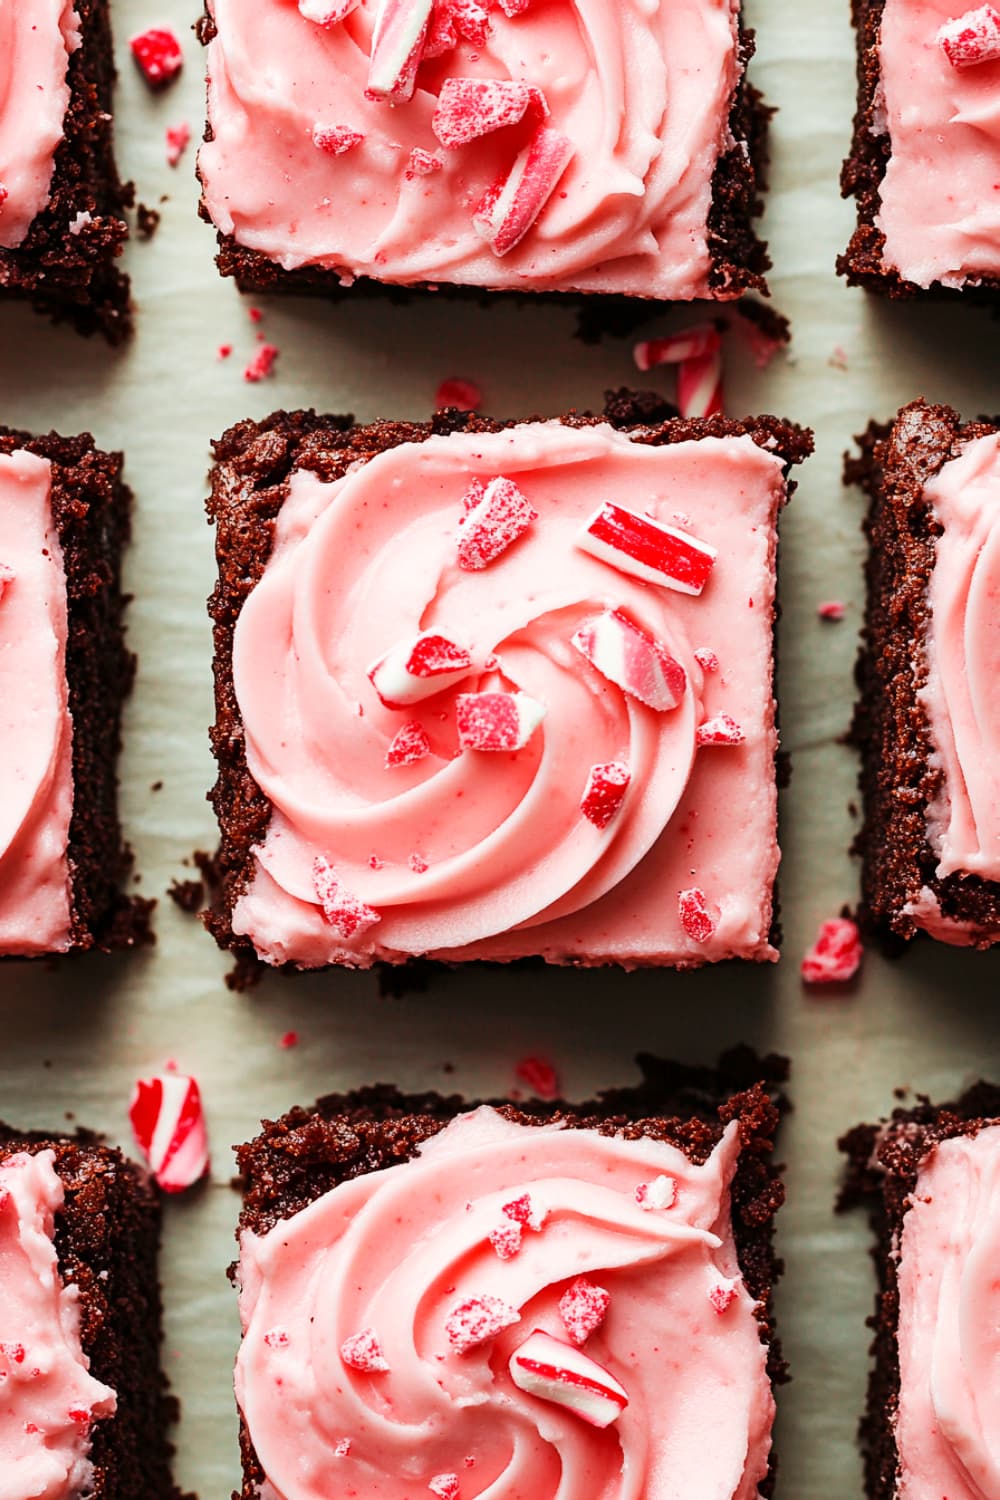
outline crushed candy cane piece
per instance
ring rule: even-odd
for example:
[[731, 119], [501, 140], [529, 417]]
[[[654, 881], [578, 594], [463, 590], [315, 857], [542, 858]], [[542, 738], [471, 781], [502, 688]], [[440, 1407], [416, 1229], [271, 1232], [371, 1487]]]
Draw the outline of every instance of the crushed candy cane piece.
[[94, 222], [92, 214], [88, 211], [84, 211], [78, 212], [70, 222], [68, 228], [69, 233], [75, 236], [79, 236], [88, 226]]
[[800, 972], [805, 983], [815, 985], [847, 982], [853, 978], [861, 965], [864, 949], [858, 926], [854, 921], [846, 918], [826, 920], [821, 927], [815, 943], [802, 960]]
[[696, 648], [693, 653], [695, 659], [705, 672], [714, 673], [718, 672], [720, 668], [720, 662], [716, 653], [709, 648]]
[[352, 1441], [350, 1438], [345, 1437], [337, 1440], [333, 1446], [333, 1456], [340, 1458], [346, 1457], [351, 1453]]
[[279, 1046], [285, 1050], [290, 1049], [298, 1045], [299, 1039], [298, 1031], [290, 1030], [283, 1034], [279, 1040]]
[[374, 23], [371, 54], [366, 94], [370, 99], [404, 103], [412, 97], [434, 0], [380, 0]]
[[476, 231], [489, 245], [496, 256], [501, 257], [513, 250], [530, 230], [550, 197], [574, 153], [573, 143], [566, 136], [546, 126], [540, 126], [528, 144], [518, 156], [506, 177], [498, 179], [487, 191], [474, 213], [473, 224]]
[[528, 8], [532, 0], [499, 0], [500, 7], [506, 16], [513, 19], [524, 13]]
[[845, 617], [845, 606], [843, 602], [838, 600], [822, 601], [817, 607], [817, 615], [821, 620], [829, 622], [839, 622]]
[[298, 9], [304, 18], [322, 27], [329, 27], [345, 19], [358, 5], [359, 0], [298, 0]]
[[435, 410], [441, 410], [451, 407], [464, 411], [476, 411], [482, 406], [483, 394], [477, 383], [458, 377], [450, 377], [442, 381], [438, 386], [435, 398]]
[[130, 50], [148, 85], [155, 90], [164, 88], [180, 73], [183, 63], [183, 56], [180, 44], [173, 32], [166, 28], [152, 28], [133, 36], [129, 41]]
[[683, 360], [679, 363], [677, 373], [677, 408], [682, 419], [708, 418], [723, 411], [723, 364], [721, 347], [709, 352]]
[[278, 347], [265, 341], [259, 347], [246, 366], [243, 373], [245, 380], [250, 383], [256, 383], [271, 375], [279, 353]]
[[587, 621], [572, 636], [572, 643], [602, 676], [648, 707], [661, 712], [674, 709], [682, 702], [687, 682], [685, 670], [659, 642], [625, 616], [620, 610], [613, 609]]
[[738, 1294], [736, 1282], [719, 1283], [709, 1291], [709, 1301], [717, 1314], [722, 1315], [736, 1299]]
[[167, 164], [171, 167], [177, 166], [191, 139], [191, 129], [186, 121], [167, 128], [165, 134]]
[[9, 1363], [22, 1364], [27, 1356], [23, 1343], [12, 1341], [0, 1342], [0, 1351]]
[[484, 569], [518, 540], [537, 518], [538, 513], [515, 483], [499, 475], [484, 486], [475, 480], [464, 498], [465, 511], [459, 523], [458, 559], [460, 567], [469, 572]]
[[676, 1180], [664, 1174], [660, 1174], [650, 1182], [639, 1184], [634, 1192], [636, 1201], [644, 1210], [668, 1210], [676, 1202], [677, 1190]]
[[539, 1209], [528, 1192], [502, 1206], [502, 1212], [509, 1220], [536, 1233], [541, 1231], [547, 1217], [547, 1210]]
[[528, 84], [512, 80], [468, 78], [448, 78], [442, 84], [437, 106], [431, 122], [433, 132], [445, 149], [454, 150], [490, 132], [519, 123], [530, 109], [540, 121], [548, 116], [548, 107], [540, 90]]
[[418, 721], [408, 721], [396, 733], [387, 750], [385, 761], [386, 769], [414, 764], [428, 755], [431, 748], [430, 741], [424, 727]]
[[633, 348], [633, 358], [638, 369], [644, 373], [663, 364], [678, 364], [683, 361], [713, 353], [721, 347], [721, 335], [713, 324], [695, 326], [672, 335], [636, 343]]
[[630, 768], [621, 761], [594, 764], [590, 769], [580, 806], [582, 813], [597, 829], [604, 829], [610, 823], [622, 806], [631, 778]]
[[993, 4], [984, 4], [943, 25], [937, 33], [937, 40], [952, 66], [961, 69], [1000, 59], [1000, 13]]
[[429, 175], [442, 169], [444, 164], [440, 158], [420, 148], [414, 148], [410, 153], [407, 165], [403, 174], [405, 180], [412, 180], [416, 178]]
[[445, 1324], [445, 1331], [452, 1346], [459, 1354], [464, 1354], [496, 1337], [501, 1332], [520, 1321], [520, 1313], [501, 1299], [490, 1294], [465, 1298], [450, 1313]]
[[460, 1494], [460, 1486], [457, 1474], [448, 1472], [440, 1474], [432, 1478], [428, 1484], [428, 1490], [440, 1500], [459, 1500]]
[[575, 539], [577, 547], [626, 574], [690, 595], [700, 595], [709, 579], [717, 556], [715, 548], [693, 536], [649, 517], [635, 513], [610, 501], [604, 501]]
[[330, 124], [316, 123], [312, 130], [312, 140], [315, 147], [329, 155], [338, 156], [345, 154], [363, 143], [365, 139], [365, 134], [343, 124]]
[[623, 1386], [605, 1369], [573, 1346], [537, 1329], [512, 1354], [508, 1370], [515, 1385], [528, 1394], [565, 1407], [590, 1425], [603, 1429], [616, 1420], [628, 1404], [628, 1396]]
[[520, 750], [526, 746], [543, 720], [547, 711], [545, 706], [525, 693], [495, 691], [459, 695], [456, 702], [456, 718], [459, 744], [462, 749], [484, 752], [504, 752]]
[[847, 351], [840, 345], [835, 345], [827, 362], [830, 367], [846, 372], [849, 367]]
[[381, 702], [388, 708], [402, 708], [444, 691], [462, 681], [472, 671], [472, 658], [466, 649], [438, 633], [424, 632], [393, 647], [369, 668], [367, 674]]
[[741, 726], [728, 714], [720, 713], [699, 725], [696, 731], [696, 745], [701, 746], [735, 746], [745, 743], [746, 735]]
[[419, 853], [413, 852], [408, 856], [408, 866], [413, 873], [420, 874], [425, 873], [429, 867], [428, 861]]
[[583, 1275], [573, 1281], [562, 1295], [559, 1302], [559, 1313], [572, 1343], [578, 1347], [582, 1346], [590, 1335], [604, 1322], [610, 1303], [610, 1294], [606, 1289], [594, 1283]]
[[515, 1067], [515, 1076], [527, 1085], [539, 1099], [550, 1101], [559, 1097], [561, 1090], [558, 1074], [553, 1064], [545, 1058], [533, 1055], [528, 1055], [519, 1060]]
[[678, 912], [683, 929], [692, 940], [698, 943], [708, 942], [716, 931], [721, 913], [718, 907], [708, 902], [706, 895], [700, 888], [691, 888], [678, 893]]
[[0, 600], [2, 600], [5, 592], [10, 585], [16, 581], [16, 573], [8, 564], [0, 563]]
[[287, 1347], [290, 1342], [289, 1335], [284, 1329], [278, 1328], [273, 1328], [264, 1334], [264, 1343], [270, 1348], [280, 1348]]
[[349, 1367], [365, 1373], [385, 1373], [390, 1369], [377, 1334], [373, 1328], [367, 1327], [344, 1341], [340, 1348], [341, 1359]]
[[348, 891], [340, 884], [330, 863], [324, 856], [317, 856], [313, 865], [313, 881], [316, 895], [326, 920], [337, 936], [346, 941], [362, 934], [381, 920], [380, 914]]
[[521, 1224], [507, 1217], [502, 1223], [489, 1232], [488, 1238], [491, 1245], [498, 1258], [505, 1261], [513, 1258], [521, 1249], [523, 1237], [523, 1229]]
[[202, 1179], [209, 1170], [209, 1146], [199, 1087], [193, 1076], [173, 1072], [138, 1080], [135, 1084], [128, 1111], [136, 1142], [160, 1187], [170, 1193], [183, 1191]]

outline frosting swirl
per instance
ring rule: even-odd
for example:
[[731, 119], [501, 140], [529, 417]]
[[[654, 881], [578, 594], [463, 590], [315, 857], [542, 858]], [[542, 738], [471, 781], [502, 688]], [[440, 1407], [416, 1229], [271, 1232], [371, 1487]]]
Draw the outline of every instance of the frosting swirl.
[[0, 195], [0, 247], [13, 248], [22, 243], [34, 218], [48, 203], [56, 149], [63, 138], [63, 124], [70, 97], [67, 74], [69, 56], [79, 45], [79, 18], [69, 0], [0, 0], [0, 182], [7, 193]]
[[[767, 1470], [773, 1404], [752, 1300], [741, 1282], [730, 1225], [728, 1190], [740, 1148], [735, 1123], [701, 1167], [661, 1142], [510, 1123], [487, 1107], [457, 1118], [408, 1162], [343, 1183], [262, 1237], [243, 1233], [240, 1262], [243, 1339], [235, 1371], [238, 1400], [272, 1493], [279, 1500], [319, 1500], [352, 1486], [396, 1500], [422, 1492], [436, 1474], [457, 1474], [462, 1499], [659, 1500], [685, 1492], [750, 1500]], [[536, 1327], [566, 1341], [558, 1306], [567, 1281], [592, 1274], [610, 1294], [607, 1317], [586, 1341], [586, 1353], [625, 1386], [629, 1404], [611, 1427], [599, 1431], [557, 1404], [524, 1394], [507, 1375], [509, 1355]], [[463, 1354], [447, 1335], [449, 1313], [469, 1297], [496, 1297], [520, 1314], [520, 1322]], [[509, 1201], [526, 1195], [541, 1229], [527, 1232], [517, 1255], [501, 1260], [488, 1240]], [[364, 1327], [376, 1332], [388, 1371], [367, 1374], [346, 1366], [341, 1347]], [[666, 1174], [677, 1189], [669, 1208], [642, 1209], [635, 1188]], [[724, 1287], [722, 1313], [712, 1302]]]
[[960, 456], [948, 462], [924, 489], [942, 531], [937, 541], [929, 594], [931, 616], [926, 643], [928, 678], [921, 695], [927, 711], [933, 743], [944, 773], [942, 795], [928, 810], [928, 828], [940, 878], [954, 872], [975, 873], [990, 881], [1000, 879], [1000, 436], [991, 435], [969, 442]]
[[[707, 229], [715, 162], [730, 145], [728, 116], [740, 69], [737, 51], [738, 0], [616, 0], [570, 0], [535, 6], [510, 19], [495, 5], [485, 46], [467, 42], [421, 69], [414, 99], [395, 107], [365, 99], [376, 0], [364, 0], [339, 24], [324, 29], [309, 22], [291, 0], [211, 0], [217, 33], [209, 48], [209, 114], [213, 138], [199, 152], [205, 204], [218, 229], [290, 270], [309, 265], [401, 283], [426, 280], [494, 287], [622, 292], [675, 300], [707, 295], [710, 264]], [[551, 112], [549, 124], [572, 142], [575, 155], [530, 233], [507, 255], [496, 257], [473, 229], [473, 210], [492, 183], [505, 175], [522, 139], [517, 126], [490, 133], [456, 150], [443, 150], [430, 127], [438, 92], [445, 77], [510, 79], [541, 88]], [[364, 136], [361, 144], [336, 156], [317, 149], [312, 140], [316, 124], [335, 125]], [[442, 165], [430, 175], [404, 175], [411, 150], [430, 152]]]
[[[239, 617], [233, 652], [234, 683], [244, 722], [248, 767], [274, 808], [249, 887], [235, 904], [233, 922], [271, 962], [368, 962], [377, 954], [498, 952], [501, 937], [520, 953], [573, 952], [582, 911], [611, 913], [619, 900], [645, 945], [705, 956], [684, 934], [672, 909], [702, 846], [715, 862], [719, 828], [741, 817], [766, 826], [769, 804], [752, 798], [743, 811], [713, 805], [723, 779], [767, 766], [774, 744], [769, 688], [771, 519], [783, 489], [780, 461], [741, 437], [650, 448], [604, 426], [577, 430], [546, 422], [488, 435], [460, 434], [392, 448], [330, 485], [303, 471], [294, 474], [278, 522], [272, 558]], [[631, 497], [666, 521], [698, 497], [698, 533], [721, 554], [702, 598], [687, 597], [634, 579], [574, 546], [580, 528], [608, 494]], [[649, 708], [586, 664], [571, 642], [578, 626], [609, 608], [620, 609], [666, 647], [685, 670], [687, 687], [679, 706], [665, 713]], [[373, 661], [419, 631], [435, 631], [469, 650], [476, 670], [464, 683], [400, 712], [383, 706], [366, 674]], [[456, 562], [456, 531], [469, 479], [512, 476], [539, 515], [529, 532], [484, 571], [466, 572]], [[509, 754], [457, 753], [455, 695], [491, 687], [517, 688], [548, 708], [544, 722], [522, 750]], [[709, 640], [734, 642], [745, 610], [748, 635], [718, 688], [748, 736], [746, 746], [695, 752], [706, 690], [695, 649]], [[759, 865], [723, 901], [711, 956], [718, 956], [768, 924], [761, 907]], [[349, 938], [324, 921], [313, 876], [317, 855], [330, 862], [343, 886], [381, 918]], [[592, 765], [624, 762], [631, 776], [623, 809], [602, 829], [580, 815], [580, 800]], [[431, 753], [412, 765], [385, 768], [386, 748], [405, 720], [416, 720], [427, 733]], [[657, 863], [647, 927], [628, 880], [655, 850]], [[760, 560], [748, 609], [739, 547], [748, 547]], [[696, 807], [672, 838], [663, 836], [690, 796]], [[739, 471], [747, 508], [735, 517], [731, 488]], [[774, 843], [746, 857], [774, 868]], [[756, 504], [762, 525], [746, 525]]]
[[944, 1494], [951, 1500], [1000, 1500], [1000, 1290], [995, 1273], [1000, 1246], [1000, 1127], [990, 1126], [973, 1137], [958, 1137], [939, 1143], [921, 1169], [915, 1191], [904, 1220], [899, 1271], [900, 1314], [898, 1334], [901, 1382], [897, 1431], [901, 1500]]

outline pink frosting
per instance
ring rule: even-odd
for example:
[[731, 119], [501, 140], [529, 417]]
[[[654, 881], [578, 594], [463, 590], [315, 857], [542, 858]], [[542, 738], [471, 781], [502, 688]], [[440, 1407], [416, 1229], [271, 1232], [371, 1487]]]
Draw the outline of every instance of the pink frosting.
[[[536, 3], [512, 19], [494, 5], [485, 47], [465, 43], [422, 69], [413, 101], [395, 106], [364, 99], [376, 0], [362, 0], [344, 22], [325, 29], [307, 20], [292, 0], [211, 0], [218, 33], [209, 48], [209, 116], [214, 139], [200, 151], [205, 203], [219, 229], [289, 269], [310, 265], [394, 282], [430, 281], [512, 288], [586, 290], [684, 300], [709, 295], [707, 225], [715, 163], [730, 143], [727, 117], [740, 72], [736, 36], [738, 0], [617, 0], [613, 5], [582, 0]], [[473, 211], [487, 188], [508, 171], [531, 123], [495, 131], [455, 150], [443, 150], [430, 127], [438, 92], [446, 76], [513, 79], [541, 87], [551, 112], [550, 125], [572, 141], [575, 155], [532, 229], [515, 250], [498, 258], [473, 229]], [[317, 148], [311, 136], [316, 125], [346, 127], [364, 135], [363, 143], [337, 156]], [[444, 166], [427, 176], [404, 176], [411, 149], [432, 153]]]
[[[459, 1475], [461, 1500], [487, 1495], [498, 1500], [662, 1500], [685, 1494], [754, 1498], [767, 1467], [773, 1404], [753, 1301], [741, 1281], [730, 1221], [729, 1187], [740, 1148], [735, 1123], [702, 1167], [663, 1142], [509, 1123], [486, 1107], [459, 1117], [408, 1162], [343, 1183], [263, 1236], [243, 1233], [240, 1265], [243, 1341], [235, 1370], [238, 1399], [274, 1500], [326, 1500], [333, 1493], [377, 1494], [391, 1500], [425, 1494], [429, 1478], [445, 1472]], [[558, 1305], [568, 1283], [583, 1273], [611, 1293], [607, 1317], [586, 1342], [585, 1353], [625, 1386], [629, 1404], [611, 1427], [599, 1431], [554, 1403], [523, 1395], [507, 1374], [510, 1355], [536, 1327], [567, 1341]], [[456, 1353], [444, 1326], [457, 1303], [485, 1296], [501, 1299], [521, 1320], [468, 1353]], [[519, 1252], [507, 1260], [496, 1255], [487, 1236], [505, 1221], [503, 1205], [527, 1193], [541, 1229], [524, 1231]], [[346, 1367], [339, 1351], [348, 1338], [373, 1328], [389, 1370], [369, 1375]], [[642, 1209], [634, 1190], [663, 1175], [677, 1184], [671, 1207]]]
[[81, 1349], [77, 1287], [61, 1283], [53, 1238], [55, 1216], [63, 1204], [63, 1185], [54, 1168], [54, 1153], [49, 1150], [7, 1158], [0, 1170], [0, 1500], [73, 1500], [88, 1492], [93, 1473], [88, 1459], [91, 1423], [116, 1411], [116, 1393], [89, 1375], [89, 1362]]
[[[297, 471], [277, 523], [273, 554], [237, 625], [233, 666], [250, 771], [273, 805], [271, 822], [232, 920], [268, 962], [369, 964], [375, 957], [427, 953], [458, 959], [541, 955], [553, 961], [692, 964], [732, 956], [770, 958], [771, 889], [777, 866], [771, 642], [776, 513], [785, 493], [781, 461], [743, 437], [647, 447], [604, 425], [575, 431], [554, 422], [524, 425], [492, 436], [453, 435], [390, 449], [331, 485]], [[712, 575], [700, 598], [640, 582], [575, 546], [581, 527], [607, 497], [673, 522], [680, 513], [690, 532], [719, 551]], [[664, 713], [646, 707], [585, 664], [570, 642], [578, 626], [608, 608], [618, 608], [668, 647], [687, 673], [681, 705]], [[383, 708], [365, 672], [375, 658], [421, 629], [437, 631], [471, 650], [476, 671], [456, 688], [400, 712]], [[526, 535], [482, 572], [464, 572], [456, 564], [456, 530], [470, 478], [512, 477], [539, 515]], [[523, 751], [507, 755], [457, 751], [454, 695], [477, 685], [516, 686], [549, 710]], [[382, 918], [348, 939], [324, 919], [313, 880], [316, 856], [330, 862], [341, 885]], [[579, 803], [594, 763], [624, 761], [632, 775], [623, 807], [603, 830], [581, 816]], [[386, 750], [403, 721], [422, 723], [432, 752], [411, 766], [385, 769]], [[718, 919], [711, 936], [697, 941], [680, 921], [679, 894], [701, 888]], [[722, 711], [734, 717], [746, 737], [738, 746], [695, 748], [696, 725]], [[707, 647], [721, 659], [721, 673], [704, 672], [695, 654]]]
[[7, 195], [0, 195], [0, 248], [14, 248], [23, 241], [33, 220], [48, 203], [56, 149], [63, 138], [63, 124], [70, 97], [67, 74], [69, 56], [79, 45], [79, 19], [70, 0], [9, 0], [0, 6], [0, 182]]
[[1000, 275], [1000, 61], [964, 68], [953, 67], [936, 39], [940, 26], [968, 12], [973, 0], [887, 0], [882, 17], [879, 50], [885, 118], [891, 141], [891, 155], [881, 187], [881, 209], [876, 221], [885, 236], [884, 264], [918, 286], [958, 286], [983, 275]]
[[67, 848], [73, 796], [72, 763], [72, 730], [66, 678], [67, 598], [62, 552], [50, 512], [50, 466], [47, 460], [19, 450], [9, 456], [0, 455], [0, 558], [7, 580], [0, 588], [0, 955], [27, 955], [68, 949], [71, 941], [70, 893]]
[[898, 1336], [901, 1387], [896, 1433], [900, 1469], [899, 1500], [1000, 1500], [1000, 1283], [996, 1273], [1000, 1250], [1000, 1126], [990, 1126], [971, 1138], [958, 1137], [939, 1144], [921, 1169], [903, 1230], [899, 1271], [900, 1306]]

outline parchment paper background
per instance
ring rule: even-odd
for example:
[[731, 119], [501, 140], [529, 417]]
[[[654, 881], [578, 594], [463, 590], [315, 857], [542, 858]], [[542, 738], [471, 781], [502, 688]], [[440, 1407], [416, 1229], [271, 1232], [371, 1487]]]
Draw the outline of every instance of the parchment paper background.
[[[236, 1300], [225, 1278], [237, 1208], [229, 1146], [253, 1133], [258, 1120], [325, 1091], [378, 1079], [478, 1093], [511, 1088], [515, 1060], [529, 1050], [551, 1054], [571, 1096], [632, 1077], [631, 1057], [640, 1047], [704, 1061], [739, 1039], [792, 1055], [795, 1110], [782, 1140], [790, 1193], [779, 1236], [788, 1266], [778, 1310], [795, 1381], [780, 1394], [781, 1494], [803, 1500], [861, 1492], [853, 1434], [863, 1386], [872, 1285], [863, 1224], [832, 1217], [839, 1132], [890, 1107], [896, 1084], [944, 1095], [978, 1072], [1000, 1076], [999, 958], [925, 946], [895, 965], [869, 955], [855, 994], [815, 999], [801, 990], [796, 963], [821, 920], [855, 897], [856, 873], [848, 856], [855, 763], [839, 742], [850, 716], [852, 664], [861, 606], [860, 498], [840, 488], [840, 455], [855, 431], [919, 394], [956, 403], [966, 416], [1000, 409], [996, 326], [975, 309], [883, 307], [838, 283], [831, 268], [853, 220], [836, 187], [853, 109], [853, 54], [846, 0], [747, 0], [760, 42], [753, 77], [780, 111], [775, 122], [773, 185], [766, 221], [775, 301], [794, 320], [794, 351], [763, 374], [731, 360], [728, 409], [777, 411], [815, 427], [818, 450], [783, 521], [780, 712], [795, 775], [783, 803], [785, 961], [766, 972], [481, 974], [438, 976], [427, 994], [381, 1001], [373, 978], [348, 974], [267, 983], [245, 998], [224, 989], [226, 962], [197, 923], [161, 901], [156, 950], [138, 957], [46, 967], [8, 964], [0, 974], [0, 1115], [22, 1125], [59, 1129], [67, 1115], [127, 1142], [126, 1104], [133, 1078], [171, 1056], [202, 1080], [216, 1159], [210, 1187], [167, 1208], [163, 1265], [167, 1312], [166, 1367], [183, 1404], [177, 1477], [207, 1500], [220, 1500], [239, 1479], [230, 1374], [237, 1333]], [[185, 118], [200, 135], [203, 71], [191, 0], [118, 0], [114, 7], [122, 78], [117, 111], [120, 160], [146, 204], [168, 194], [156, 239], [127, 253], [139, 309], [138, 338], [117, 354], [12, 309], [0, 312], [0, 421], [34, 429], [93, 430], [103, 446], [124, 446], [139, 511], [126, 579], [135, 596], [129, 627], [142, 667], [126, 723], [123, 807], [146, 894], [161, 896], [192, 850], [214, 842], [209, 807], [210, 642], [204, 602], [213, 581], [212, 540], [202, 512], [209, 439], [234, 420], [282, 406], [426, 417], [439, 379], [457, 373], [479, 380], [494, 413], [524, 415], [599, 402], [604, 387], [634, 379], [628, 344], [579, 345], [570, 311], [503, 303], [482, 312], [424, 301], [409, 308], [264, 301], [264, 333], [282, 350], [274, 378], [255, 386], [241, 379], [256, 334], [237, 292], [213, 272], [213, 233], [197, 220], [192, 148], [175, 172], [164, 164], [163, 129]], [[166, 20], [185, 36], [186, 68], [178, 87], [153, 100], [135, 74], [125, 44], [135, 30]], [[848, 601], [844, 624], [821, 625], [814, 606], [828, 596]], [[836, 345], [847, 351], [847, 371], [829, 364]], [[291, 1028], [301, 1043], [287, 1052], [277, 1042]], [[214, 357], [221, 342], [235, 345], [228, 363]]]

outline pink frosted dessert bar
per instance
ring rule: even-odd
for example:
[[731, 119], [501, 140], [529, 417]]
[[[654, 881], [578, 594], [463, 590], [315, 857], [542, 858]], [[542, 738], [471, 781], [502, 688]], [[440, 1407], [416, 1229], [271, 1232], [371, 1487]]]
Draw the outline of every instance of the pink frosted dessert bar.
[[203, 213], [219, 230], [220, 267], [246, 287], [339, 290], [361, 280], [411, 287], [469, 287], [493, 291], [607, 293], [655, 299], [735, 298], [751, 287], [763, 290], [767, 257], [753, 230], [764, 164], [767, 111], [744, 77], [753, 37], [741, 27], [741, 0], [598, 0], [584, 7], [565, 0], [338, 0], [207, 0], [208, 130], [199, 156]]
[[434, 426], [384, 422], [364, 427], [300, 412], [236, 426], [218, 444], [210, 510], [217, 524], [216, 659], [221, 893], [210, 923], [220, 941], [251, 960], [309, 968], [426, 956], [446, 961], [540, 956], [553, 963], [693, 966], [728, 958], [774, 960], [772, 892], [778, 864], [772, 643], [778, 513], [788, 494], [788, 469], [811, 449], [810, 435], [781, 421], [642, 421], [642, 402], [618, 399], [612, 422], [578, 417], [503, 425], [450, 413]]

